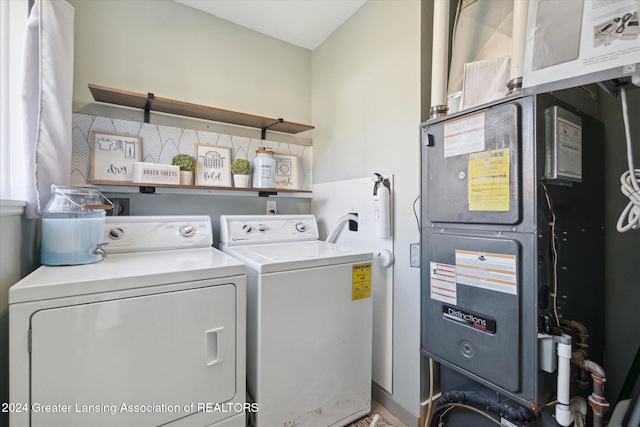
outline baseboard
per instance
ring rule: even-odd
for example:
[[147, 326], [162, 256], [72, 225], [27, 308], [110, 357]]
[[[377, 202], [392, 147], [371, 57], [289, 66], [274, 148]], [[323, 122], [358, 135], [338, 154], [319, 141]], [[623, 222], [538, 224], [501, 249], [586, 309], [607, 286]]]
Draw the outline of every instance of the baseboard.
[[394, 398], [394, 397], [374, 382], [372, 382], [372, 398], [379, 403], [392, 414], [409, 427], [418, 426], [418, 417]]

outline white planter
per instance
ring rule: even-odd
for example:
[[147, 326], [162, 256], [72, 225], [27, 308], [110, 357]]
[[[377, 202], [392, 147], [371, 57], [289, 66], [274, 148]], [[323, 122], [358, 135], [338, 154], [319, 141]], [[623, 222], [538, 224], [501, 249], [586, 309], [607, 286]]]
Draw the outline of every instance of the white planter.
[[180, 171], [180, 184], [183, 185], [192, 185], [193, 183], [193, 172], [189, 171]]
[[248, 188], [249, 186], [249, 181], [250, 175], [233, 175], [234, 182], [234, 186], [237, 188]]

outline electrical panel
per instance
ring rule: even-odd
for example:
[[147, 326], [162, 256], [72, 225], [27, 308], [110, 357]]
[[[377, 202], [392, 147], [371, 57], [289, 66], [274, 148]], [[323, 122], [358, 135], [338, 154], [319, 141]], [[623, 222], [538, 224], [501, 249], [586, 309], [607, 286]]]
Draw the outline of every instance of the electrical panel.
[[553, 106], [546, 109], [544, 113], [545, 123], [545, 178], [548, 180], [562, 180], [580, 182], [582, 181], [582, 121], [579, 116], [557, 106]]

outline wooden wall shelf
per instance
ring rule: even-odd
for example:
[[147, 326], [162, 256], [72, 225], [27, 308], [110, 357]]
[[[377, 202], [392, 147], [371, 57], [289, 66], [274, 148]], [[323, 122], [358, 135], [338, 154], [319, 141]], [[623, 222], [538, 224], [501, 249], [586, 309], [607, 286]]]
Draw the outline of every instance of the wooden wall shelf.
[[149, 122], [149, 112], [153, 111], [237, 125], [261, 129], [263, 140], [266, 130], [292, 134], [296, 134], [314, 129], [313, 126], [284, 121], [281, 117], [277, 119], [258, 116], [221, 109], [164, 98], [158, 97], [151, 93], [143, 94], [105, 87], [93, 84], [87, 85], [96, 101], [136, 108], [145, 110], [145, 122]]
[[101, 181], [97, 180], [88, 182], [89, 185], [96, 186], [105, 192], [155, 194], [182, 194], [205, 195], [259, 196], [263, 197], [272, 196], [294, 198], [312, 198], [312, 191], [306, 190], [274, 189], [241, 188], [231, 187], [220, 187], [172, 185], [163, 185], [159, 184], [147, 185], [129, 182], [117, 183], [110, 181]]

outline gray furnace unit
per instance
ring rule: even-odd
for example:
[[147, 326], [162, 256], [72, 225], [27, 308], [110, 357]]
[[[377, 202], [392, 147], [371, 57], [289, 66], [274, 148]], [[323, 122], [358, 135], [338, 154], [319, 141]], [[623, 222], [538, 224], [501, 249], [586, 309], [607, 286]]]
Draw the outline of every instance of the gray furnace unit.
[[[422, 183], [421, 342], [423, 354], [442, 364], [442, 391], [472, 391], [514, 401], [536, 412], [555, 398], [556, 382], [554, 351], [547, 338], [561, 334], [560, 322], [569, 319], [582, 323], [589, 330], [588, 353], [591, 360], [602, 364], [604, 341], [604, 223], [603, 192], [604, 129], [601, 123], [549, 94], [504, 100], [422, 124]], [[457, 425], [483, 425], [466, 420]]]

